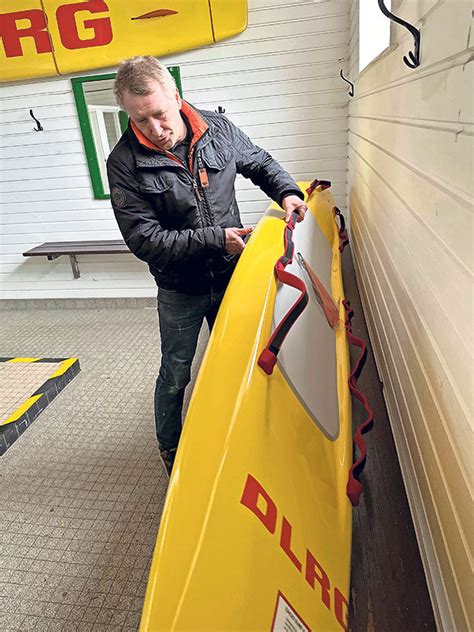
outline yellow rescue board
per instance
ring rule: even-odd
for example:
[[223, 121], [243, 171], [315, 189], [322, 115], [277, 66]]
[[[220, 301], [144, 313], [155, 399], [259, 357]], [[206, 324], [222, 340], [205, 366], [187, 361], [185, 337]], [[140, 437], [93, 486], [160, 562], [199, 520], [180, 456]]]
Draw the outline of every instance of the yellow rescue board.
[[137, 55], [164, 56], [176, 52], [208, 45], [241, 32], [247, 27], [247, 0], [171, 0], [164, 2], [148, 0], [135, 0], [131, 2], [119, 0], [1, 0], [0, 25], [0, 36], [3, 44], [0, 48], [1, 81], [5, 81], [54, 75], [115, 66], [123, 59]]
[[[279, 207], [273, 204], [259, 223], [241, 257], [222, 305], [196, 382], [167, 495], [150, 574], [140, 632], [280, 632], [286, 630], [322, 632], [347, 629], [351, 539], [351, 506], [346, 494], [347, 477], [352, 462], [351, 411], [347, 382], [349, 375], [349, 353], [343, 325], [323, 334], [331, 342], [332, 365], [310, 348], [312, 332], [323, 326], [315, 304], [307, 312], [310, 318], [303, 326], [309, 337], [300, 343], [288, 336], [283, 345], [286, 354], [268, 377], [256, 363], [275, 326], [275, 315], [281, 292], [272, 268], [283, 251], [284, 224]], [[344, 323], [343, 291], [338, 231], [332, 212], [334, 205], [330, 191], [317, 188], [308, 199], [312, 215], [295, 229], [307, 241], [299, 247], [313, 250], [304, 254], [316, 273], [326, 277], [329, 293], [339, 307], [340, 322]], [[333, 374], [323, 387], [330, 399], [333, 379], [335, 402], [308, 402], [326, 373]], [[290, 366], [292, 348], [302, 356], [295, 372]], [[314, 370], [298, 375], [298, 366], [314, 366]], [[321, 249], [329, 258], [323, 262], [318, 253]], [[335, 410], [338, 418], [326, 421]], [[300, 183], [303, 191], [310, 183]]]

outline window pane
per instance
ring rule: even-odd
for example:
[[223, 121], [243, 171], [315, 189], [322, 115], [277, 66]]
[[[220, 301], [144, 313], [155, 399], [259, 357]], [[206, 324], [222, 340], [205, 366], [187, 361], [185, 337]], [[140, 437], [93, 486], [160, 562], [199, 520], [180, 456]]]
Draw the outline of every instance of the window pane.
[[104, 112], [104, 116], [107, 136], [109, 143], [110, 151], [115, 146], [119, 139], [117, 132], [118, 122], [118, 111], [116, 112]]
[[[360, 0], [359, 9], [359, 73], [364, 68], [390, 45], [390, 20], [383, 14], [378, 5], [377, 0]], [[385, 6], [391, 11], [391, 0], [385, 0]]]

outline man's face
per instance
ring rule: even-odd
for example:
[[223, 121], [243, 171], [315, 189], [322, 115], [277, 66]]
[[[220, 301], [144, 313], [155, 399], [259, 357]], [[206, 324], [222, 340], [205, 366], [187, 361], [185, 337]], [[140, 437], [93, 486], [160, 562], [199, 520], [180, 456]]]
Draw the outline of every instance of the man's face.
[[184, 139], [186, 132], [186, 127], [180, 114], [181, 102], [177, 89], [174, 93], [163, 88], [155, 81], [150, 81], [151, 94], [144, 96], [135, 96], [126, 91], [123, 97], [123, 105], [133, 122], [144, 135], [161, 150], [168, 151], [178, 142]]

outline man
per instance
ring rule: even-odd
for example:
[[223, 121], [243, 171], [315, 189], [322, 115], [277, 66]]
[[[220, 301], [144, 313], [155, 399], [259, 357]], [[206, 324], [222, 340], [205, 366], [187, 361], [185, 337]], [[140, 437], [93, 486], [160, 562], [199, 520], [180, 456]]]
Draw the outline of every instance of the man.
[[224, 116], [213, 112], [197, 110], [180, 98], [173, 78], [164, 66], [153, 57], [136, 57], [123, 62], [118, 69], [114, 89], [117, 102], [129, 115], [129, 126], [109, 157], [107, 165], [112, 204], [119, 227], [130, 250], [139, 258], [147, 262], [158, 286], [158, 305], [162, 358], [155, 394], [155, 422], [161, 458], [169, 475], [172, 469], [181, 431], [184, 390], [190, 380], [190, 369], [204, 317], [211, 329], [238, 257], [245, 247], [244, 239], [253, 229], [242, 227], [234, 189], [237, 172], [248, 178], [285, 209], [287, 221], [294, 210], [302, 220], [307, 209], [300, 190], [294, 181], [267, 152], [253, 144], [247, 136]]

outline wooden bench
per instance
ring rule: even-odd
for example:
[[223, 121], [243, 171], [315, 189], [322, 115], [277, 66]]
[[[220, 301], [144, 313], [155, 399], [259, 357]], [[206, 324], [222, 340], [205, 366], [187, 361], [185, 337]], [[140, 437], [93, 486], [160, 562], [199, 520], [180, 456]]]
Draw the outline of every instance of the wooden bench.
[[101, 241], [81, 241], [59, 242], [50, 242], [44, 243], [23, 253], [24, 257], [37, 256], [46, 256], [48, 260], [53, 260], [64, 255], [68, 255], [70, 260], [74, 278], [80, 278], [80, 273], [79, 266], [76, 257], [77, 255], [130, 253], [129, 249], [123, 240], [103, 240]]

